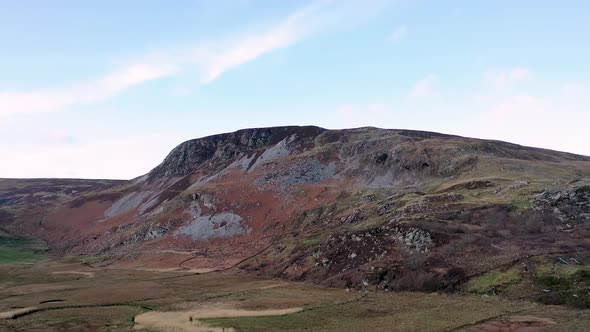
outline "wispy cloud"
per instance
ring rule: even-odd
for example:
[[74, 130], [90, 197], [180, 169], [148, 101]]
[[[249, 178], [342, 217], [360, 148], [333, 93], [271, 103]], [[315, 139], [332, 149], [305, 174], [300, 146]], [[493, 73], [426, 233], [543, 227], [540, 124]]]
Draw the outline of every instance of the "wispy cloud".
[[327, 12], [332, 1], [318, 1], [293, 13], [279, 22], [261, 31], [247, 35], [229, 43], [226, 47], [208, 52], [200, 52], [198, 54], [209, 53], [208, 56], [197, 57], [196, 61], [203, 67], [201, 81], [203, 83], [209, 83], [215, 80], [223, 73], [243, 64], [254, 60], [261, 56], [274, 50], [287, 47], [299, 41], [305, 37], [328, 23]]
[[96, 178], [129, 179], [144, 174], [161, 161], [163, 157], [176, 145], [187, 138], [183, 133], [175, 131], [173, 132], [156, 132], [148, 134], [137, 134], [120, 137], [105, 138], [94, 141], [78, 141], [71, 144], [63, 141], [63, 136], [57, 132], [55, 136], [56, 142], [52, 144], [40, 144], [32, 142], [26, 143], [0, 142], [0, 151], [9, 156], [0, 163], [0, 174], [5, 177], [59, 177]]
[[432, 74], [422, 79], [414, 86], [410, 92], [410, 97], [429, 97], [434, 95], [434, 90], [433, 92], [432, 86], [438, 79], [438, 75]]
[[529, 117], [532, 116], [538, 116], [547, 109], [547, 103], [545, 100], [529, 95], [512, 95], [500, 100], [498, 104], [492, 107], [491, 115], [496, 118], [502, 120], [509, 116], [513, 116], [514, 114], [518, 114]]
[[579, 97], [572, 99], [563, 95], [556, 85], [552, 92], [541, 94], [537, 93], [529, 94], [518, 94], [503, 96], [495, 96], [484, 102], [473, 106], [474, 110], [480, 108], [482, 112], [467, 125], [462, 127], [467, 131], [459, 134], [477, 137], [498, 139], [525, 145], [589, 155], [587, 123], [590, 119], [588, 112], [589, 101]]
[[140, 64], [128, 66], [96, 79], [63, 87], [24, 92], [0, 92], [0, 118], [16, 114], [23, 114], [56, 111], [73, 105], [86, 104], [96, 102], [107, 99], [133, 86], [152, 80], [173, 74], [178, 69], [170, 65], [145, 65]]
[[186, 47], [181, 49], [160, 51], [157, 55], [147, 54], [136, 60], [130, 61], [132, 64], [100, 77], [62, 87], [23, 92], [0, 91], [0, 118], [12, 115], [56, 111], [70, 106], [88, 104], [108, 99], [125, 90], [141, 83], [173, 75], [196, 67], [200, 75], [200, 84], [208, 84], [219, 78], [224, 73], [239, 66], [252, 61], [274, 50], [287, 47], [296, 43], [314, 33], [338, 23], [348, 23], [368, 13], [372, 7], [377, 8], [382, 1], [372, 0], [362, 3], [351, 1], [318, 0], [259, 30], [236, 37], [224, 38], [210, 42], [200, 42], [198, 47]]
[[525, 68], [515, 68], [507, 70], [491, 70], [484, 72], [483, 77], [484, 81], [489, 83], [499, 88], [506, 88], [511, 84], [515, 82], [523, 79], [529, 76], [529, 70]]
[[201, 74], [201, 82], [205, 84], [214, 81], [223, 73], [260, 57], [275, 50], [288, 47], [297, 43], [309, 36], [334, 26], [342, 24], [353, 24], [368, 18], [375, 14], [387, 1], [383, 0], [366, 0], [362, 2], [351, 0], [319, 0], [297, 10], [284, 18], [259, 31], [254, 32], [235, 38], [231, 38], [224, 42], [217, 42], [213, 45], [206, 45], [193, 51], [192, 61], [198, 64]]
[[390, 38], [391, 40], [392, 41], [396, 43], [400, 42], [407, 37], [408, 33], [408, 27], [404, 24], [405, 25], [398, 26], [392, 33]]
[[362, 2], [354, 0], [317, 0], [266, 26], [261, 29], [226, 38], [212, 42], [202, 41], [198, 47], [179, 52], [174, 52], [165, 57], [171, 62], [197, 66], [202, 84], [208, 84], [219, 78], [222, 74], [241, 65], [255, 60], [264, 55], [276, 50], [291, 46], [312, 35], [338, 25], [348, 25], [364, 20], [373, 15], [388, 1], [384, 0], [366, 0]]

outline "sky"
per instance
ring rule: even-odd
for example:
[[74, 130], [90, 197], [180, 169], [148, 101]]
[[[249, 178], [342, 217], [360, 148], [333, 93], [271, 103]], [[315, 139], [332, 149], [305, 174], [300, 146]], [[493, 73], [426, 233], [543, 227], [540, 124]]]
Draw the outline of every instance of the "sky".
[[140, 176], [159, 164], [173, 147], [186, 140], [245, 128], [287, 125], [315, 125], [332, 129], [371, 126], [383, 128], [426, 130], [472, 137], [507, 141], [519, 144], [590, 155], [590, 1], [547, 1], [397, 0], [340, 0], [282, 1], [266, 0], [84, 1], [0, 0], [0, 177], [44, 177], [128, 179]]

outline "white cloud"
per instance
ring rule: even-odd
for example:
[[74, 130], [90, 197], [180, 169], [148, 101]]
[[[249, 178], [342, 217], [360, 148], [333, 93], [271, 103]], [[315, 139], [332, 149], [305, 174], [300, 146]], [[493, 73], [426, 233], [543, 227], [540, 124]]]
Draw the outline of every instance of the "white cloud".
[[73, 105], [89, 104], [107, 99], [131, 87], [147, 81], [162, 78], [196, 66], [201, 75], [200, 80], [202, 84], [207, 84], [217, 79], [222, 74], [245, 63], [252, 61], [267, 53], [277, 49], [288, 47], [313, 33], [339, 22], [348, 23], [364, 15], [373, 8], [379, 8], [380, 1], [373, 0], [361, 3], [349, 1], [319, 0], [294, 12], [283, 19], [259, 31], [252, 32], [238, 37], [222, 38], [213, 42], [201, 42], [198, 47], [187, 50], [171, 50], [145, 55], [130, 63], [141, 63], [127, 66], [119, 70], [94, 79], [62, 87], [23, 92], [0, 91], [0, 118], [13, 115], [57, 111]]
[[410, 94], [411, 97], [429, 97], [434, 95], [434, 91], [432, 90], [432, 86], [438, 79], [438, 75], [432, 74], [421, 80], [411, 89]]
[[[415, 102], [410, 100], [405, 104], [396, 99], [384, 105], [386, 112], [378, 116], [372, 116], [367, 111], [372, 106], [364, 105], [351, 107], [352, 116], [347, 118], [343, 117], [336, 117], [326, 120], [327, 127], [334, 128], [334, 123], [338, 123], [340, 128], [370, 125], [387, 128], [402, 128], [432, 131], [488, 139], [500, 140], [524, 145], [582, 154], [590, 156], [590, 132], [587, 127], [590, 122], [590, 99], [587, 87], [580, 83], [555, 84], [546, 91], [530, 91], [526, 94], [503, 90], [492, 90], [482, 81], [482, 84], [470, 86], [457, 95], [449, 94], [441, 94], [445, 91], [438, 91], [434, 94], [445, 98], [428, 98]], [[432, 95], [428, 79], [423, 79], [416, 92], [420, 95]]]
[[506, 88], [511, 84], [515, 82], [523, 79], [529, 76], [529, 70], [525, 68], [512, 68], [514, 69], [499, 71], [489, 70], [484, 73], [483, 76], [484, 81], [493, 85], [499, 88]]
[[471, 123], [471, 127], [476, 128], [477, 132], [472, 134], [477, 137], [485, 137], [530, 146], [582, 154], [590, 155], [590, 150], [587, 143], [589, 138], [585, 125], [590, 119], [588, 115], [578, 113], [574, 110], [557, 105], [554, 96], [543, 98], [532, 96], [512, 96], [501, 101], [489, 114], [481, 116], [478, 123]]
[[201, 74], [201, 82], [205, 84], [214, 81], [223, 73], [243, 64], [254, 60], [272, 51], [290, 46], [313, 34], [338, 24], [351, 24], [358, 20], [362, 20], [374, 14], [383, 4], [384, 0], [367, 0], [360, 2], [353, 0], [318, 0], [294, 12], [278, 22], [259, 31], [223, 41], [217, 41], [211, 45], [206, 45], [192, 51], [192, 61], [200, 67]]
[[[11, 157], [0, 162], [0, 173], [4, 177], [60, 177], [130, 179], [144, 174], [161, 162], [171, 149], [186, 138], [182, 133], [172, 132], [162, 132], [107, 139], [91, 142], [79, 142], [75, 144], [35, 144], [31, 143], [23, 144], [0, 143], [0, 150]], [[56, 138], [60, 139], [60, 133], [56, 133]]]
[[297, 11], [278, 23], [260, 32], [245, 36], [234, 42], [226, 48], [212, 52], [203, 52], [206, 53], [213, 53], [202, 59], [198, 59], [197, 62], [202, 62], [203, 69], [203, 74], [201, 78], [202, 83], [209, 83], [216, 79], [223, 73], [244, 63], [249, 62], [271, 51], [289, 46], [297, 42], [321, 26], [321, 18], [317, 15], [322, 15], [321, 11], [325, 10], [330, 1], [319, 1]]
[[533, 116], [539, 116], [543, 112], [547, 110], [547, 103], [542, 99], [528, 95], [512, 95], [502, 99], [494, 106], [492, 108], [490, 112], [493, 117], [500, 119], [504, 119], [510, 116], [517, 114], [528, 117]]
[[393, 42], [399, 42], [406, 38], [408, 34], [408, 28], [406, 25], [402, 25], [398, 27], [392, 32], [391, 37], [390, 37]]
[[585, 97], [584, 88], [578, 84], [557, 85], [547, 93], [540, 92], [525, 94], [494, 93], [481, 98], [475, 98], [476, 104], [471, 106], [473, 117], [469, 120], [468, 125], [462, 125], [457, 133], [475, 137], [502, 140], [524, 145], [590, 155], [590, 147], [587, 143], [590, 138], [587, 125], [590, 121], [590, 99]]
[[175, 66], [165, 65], [131, 65], [96, 79], [63, 87], [25, 92], [0, 92], [0, 118], [18, 114], [23, 114], [56, 111], [73, 105], [86, 104], [101, 101], [109, 98], [131, 87], [147, 81], [153, 80], [173, 74], [176, 70]]

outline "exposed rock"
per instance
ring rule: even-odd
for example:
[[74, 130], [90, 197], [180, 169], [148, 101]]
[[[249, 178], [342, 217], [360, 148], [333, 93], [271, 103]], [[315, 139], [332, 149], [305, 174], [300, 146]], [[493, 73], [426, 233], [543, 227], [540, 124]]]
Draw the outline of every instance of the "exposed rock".
[[159, 238], [163, 236], [171, 227], [171, 223], [165, 223], [163, 224], [150, 224], [144, 236], [144, 240], [147, 241]]
[[377, 152], [374, 158], [374, 162], [377, 164], [385, 164], [388, 158], [389, 157], [387, 153], [383, 152]]
[[581, 186], [583, 187], [573, 188], [566, 190], [547, 190], [540, 194], [531, 200], [531, 204], [535, 210], [545, 213], [555, 213], [562, 221], [573, 220], [586, 220], [590, 219], [590, 186]]
[[515, 183], [509, 186], [508, 189], [511, 190], [516, 190], [526, 186], [530, 184], [529, 183], [528, 181], [515, 181]]
[[[172, 227], [172, 223], [168, 222], [164, 223], [159, 223], [149, 223], [142, 226], [137, 230], [136, 225], [127, 224], [116, 227], [115, 233], [119, 233], [126, 234], [119, 242], [113, 242], [110, 247], [113, 248], [121, 246], [132, 245], [136, 245], [142, 242], [157, 239], [165, 235]], [[109, 232], [106, 232], [102, 235], [109, 236]], [[132, 229], [135, 230], [127, 234], [127, 231]]]
[[196, 210], [193, 210], [192, 215], [194, 219], [190, 221], [190, 223], [177, 229], [174, 233], [174, 235], [188, 235], [193, 241], [207, 241], [212, 239], [229, 237], [247, 234], [251, 231], [250, 228], [242, 224], [242, 217], [236, 214], [229, 212], [223, 212], [212, 215], [200, 215], [200, 211]]
[[264, 170], [263, 175], [256, 179], [255, 183], [264, 187], [275, 190], [284, 190], [294, 185], [311, 184], [315, 184], [331, 178], [335, 175], [335, 165], [333, 162], [326, 164], [321, 163], [317, 158], [300, 158], [289, 164], [281, 165], [268, 164], [264, 165]]
[[316, 250], [313, 256], [323, 268], [329, 268], [332, 273], [339, 272], [344, 272], [374, 262], [387, 261], [398, 252], [402, 249], [409, 253], [428, 253], [434, 244], [430, 233], [426, 231], [413, 227], [406, 228], [384, 225], [368, 231], [339, 234], [334, 234], [328, 237], [326, 241]]
[[314, 137], [322, 133], [325, 129], [311, 126], [307, 127], [280, 127], [249, 129], [242, 130], [232, 133], [209, 136], [207, 137], [188, 141], [181, 144], [171, 151], [164, 161], [150, 172], [150, 178], [156, 178], [188, 175], [206, 161], [214, 159], [220, 162], [226, 161], [236, 156], [240, 156], [264, 147], [272, 146], [293, 135], [297, 135], [299, 139]]
[[433, 243], [430, 233], [416, 228], [411, 228], [404, 230], [397, 227], [393, 229], [394, 235], [398, 241], [409, 249], [416, 252], [425, 253], [429, 252], [429, 246]]
[[367, 219], [365, 215], [362, 214], [362, 210], [360, 209], [355, 209], [353, 213], [347, 216], [341, 217], [340, 220], [343, 223], [351, 224], [352, 223], [357, 223]]
[[106, 218], [113, 217], [139, 207], [142, 202], [147, 198], [154, 194], [150, 191], [143, 191], [141, 192], [132, 192], [116, 201], [111, 207], [104, 212]]

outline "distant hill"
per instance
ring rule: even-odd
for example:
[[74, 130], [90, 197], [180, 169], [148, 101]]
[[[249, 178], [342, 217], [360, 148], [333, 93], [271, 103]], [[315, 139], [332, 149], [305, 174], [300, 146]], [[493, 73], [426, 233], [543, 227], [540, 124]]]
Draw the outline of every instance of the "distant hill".
[[100, 257], [94, 264], [152, 268], [217, 269], [235, 268], [250, 273], [339, 287], [370, 287], [415, 290], [457, 289], [485, 272], [516, 266], [536, 257], [555, 259], [556, 255], [580, 262], [587, 259], [590, 247], [590, 157], [528, 147], [497, 141], [483, 140], [419, 131], [364, 128], [341, 130], [296, 126], [250, 129], [187, 141], [179, 145], [151, 172], [130, 181], [39, 179], [0, 179], [0, 231], [43, 239], [55, 254], [89, 254]]

